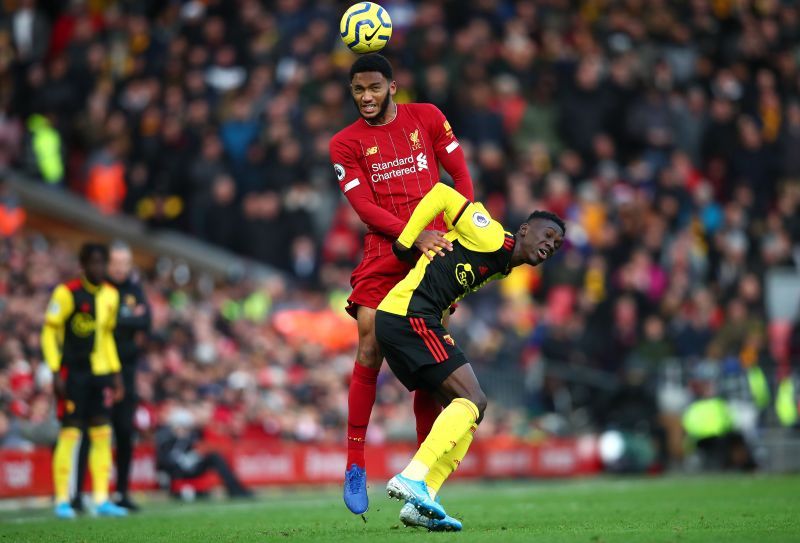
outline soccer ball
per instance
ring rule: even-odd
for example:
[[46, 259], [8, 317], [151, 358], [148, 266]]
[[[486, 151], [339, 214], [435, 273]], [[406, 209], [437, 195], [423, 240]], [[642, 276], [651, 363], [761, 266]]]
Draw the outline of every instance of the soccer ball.
[[392, 24], [388, 12], [378, 4], [370, 2], [360, 2], [350, 7], [343, 15], [340, 22], [340, 34], [343, 41], [353, 52], [362, 53], [377, 52], [385, 46], [392, 34]]

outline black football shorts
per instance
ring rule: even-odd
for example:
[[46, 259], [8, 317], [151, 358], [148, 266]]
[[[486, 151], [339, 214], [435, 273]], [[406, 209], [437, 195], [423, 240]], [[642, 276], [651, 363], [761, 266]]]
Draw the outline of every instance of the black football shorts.
[[379, 310], [376, 312], [375, 327], [376, 337], [383, 354], [396, 377], [410, 391], [421, 389], [435, 390], [457, 368], [467, 363], [464, 353], [456, 346], [455, 342], [436, 317], [404, 317]]
[[65, 379], [66, 396], [59, 404], [59, 414], [62, 421], [71, 423], [84, 424], [93, 419], [104, 419], [109, 420], [113, 403], [113, 381], [111, 375], [104, 375], [100, 376], [94, 375], [89, 371], [70, 369], [61, 372]]

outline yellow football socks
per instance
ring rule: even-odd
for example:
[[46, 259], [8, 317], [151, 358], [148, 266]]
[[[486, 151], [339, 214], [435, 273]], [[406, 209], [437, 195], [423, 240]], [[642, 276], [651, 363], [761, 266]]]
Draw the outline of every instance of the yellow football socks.
[[56, 446], [53, 455], [52, 465], [55, 499], [56, 503], [69, 502], [70, 498], [69, 493], [69, 484], [74, 462], [76, 455], [76, 448], [80, 442], [81, 432], [78, 428], [72, 427], [65, 427], [60, 430]]
[[108, 500], [109, 494], [109, 485], [111, 470], [112, 459], [111, 444], [111, 429], [110, 425], [89, 427], [90, 448], [88, 461], [91, 475], [94, 500], [96, 504], [100, 504]]
[[443, 484], [447, 479], [459, 466], [466, 454], [473, 440], [474, 434], [477, 429], [477, 424], [473, 424], [465, 434], [461, 437], [456, 446], [439, 459], [430, 469], [425, 479], [431, 497], [434, 498]]
[[464, 398], [456, 398], [445, 408], [437, 418], [429, 434], [411, 461], [401, 474], [405, 477], [414, 480], [422, 480], [426, 478], [430, 469], [437, 461], [454, 448], [475, 423], [479, 415], [479, 410], [473, 402]]

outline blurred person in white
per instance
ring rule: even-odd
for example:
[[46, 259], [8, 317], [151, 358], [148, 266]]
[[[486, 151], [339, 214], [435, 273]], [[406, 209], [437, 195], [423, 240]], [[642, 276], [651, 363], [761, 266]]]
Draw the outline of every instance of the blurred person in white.
[[27, 451], [33, 449], [33, 444], [25, 439], [22, 435], [18, 424], [7, 415], [5, 405], [0, 411], [0, 450], [18, 450]]

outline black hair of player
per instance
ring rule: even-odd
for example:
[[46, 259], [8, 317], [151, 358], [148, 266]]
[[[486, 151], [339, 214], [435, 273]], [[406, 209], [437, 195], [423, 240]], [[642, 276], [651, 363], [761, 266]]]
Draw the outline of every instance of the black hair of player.
[[99, 254], [106, 263], [109, 259], [109, 253], [108, 249], [105, 245], [97, 243], [86, 243], [82, 245], [79, 254], [79, 261], [82, 267], [86, 267], [90, 260], [95, 254]]
[[383, 56], [377, 53], [369, 53], [361, 56], [353, 63], [350, 69], [350, 81], [358, 73], [371, 72], [380, 72], [390, 83], [393, 79], [393, 70], [389, 61]]
[[529, 222], [535, 219], [542, 219], [551, 221], [560, 227], [563, 235], [566, 235], [566, 227], [564, 222], [559, 216], [554, 213], [548, 211], [542, 210], [537, 210], [530, 214], [526, 222]]

